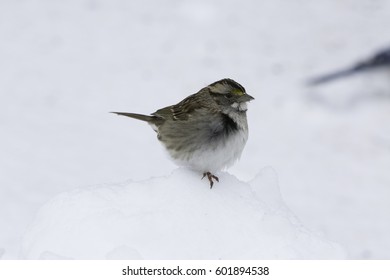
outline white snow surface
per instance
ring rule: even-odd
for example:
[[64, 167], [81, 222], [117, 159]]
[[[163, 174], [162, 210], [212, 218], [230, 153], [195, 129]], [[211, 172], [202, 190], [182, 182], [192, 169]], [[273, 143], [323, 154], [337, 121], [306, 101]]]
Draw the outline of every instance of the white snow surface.
[[[341, 258], [346, 257], [328, 239], [340, 244], [351, 259], [390, 259], [390, 77], [389, 72], [381, 71], [358, 75], [316, 88], [308, 88], [303, 84], [307, 78], [343, 68], [369, 56], [377, 50], [389, 46], [390, 1], [354, 0], [337, 1], [227, 0], [168, 1], [86, 0], [53, 1], [35, 0], [31, 1], [0, 1], [0, 258], [5, 259], [28, 258], [56, 259], [81, 258], [97, 253], [92, 258], [147, 258], [152, 255], [144, 239], [134, 246], [134, 240], [124, 238], [138, 233], [120, 224], [125, 220], [140, 225], [135, 216], [144, 217], [144, 227], [152, 218], [161, 217], [155, 229], [167, 229], [163, 221], [188, 225], [191, 219], [200, 224], [200, 213], [185, 205], [195, 205], [202, 196], [209, 206], [214, 199], [214, 207], [223, 220], [228, 212], [233, 220], [250, 212], [257, 213], [248, 219], [259, 219], [257, 225], [245, 225], [262, 237], [271, 240], [270, 231], [274, 233], [274, 244], [266, 244], [276, 252], [247, 251], [259, 257], [282, 258]], [[192, 173], [180, 170], [169, 160], [150, 127], [141, 122], [112, 115], [110, 111], [149, 113], [177, 102], [208, 84], [222, 78], [231, 78], [242, 84], [254, 99], [248, 106], [249, 139], [240, 160], [226, 173], [220, 173], [221, 181], [211, 190]], [[210, 240], [208, 246], [219, 246], [230, 237], [226, 231], [223, 236], [210, 236], [205, 232], [185, 238]], [[69, 252], [61, 247], [61, 226], [55, 219], [67, 221], [75, 242], [68, 238]], [[280, 192], [274, 183], [266, 184], [259, 173], [265, 166], [272, 166], [279, 180]], [[76, 231], [78, 213], [93, 216], [86, 222], [107, 232], [93, 232], [84, 226], [82, 231]], [[204, 251], [211, 257], [240, 258], [244, 251], [237, 249], [236, 255], [228, 247], [218, 252]], [[126, 217], [134, 205], [124, 203], [132, 192], [141, 200], [136, 201], [145, 212]], [[170, 220], [166, 212], [155, 213], [157, 205], [176, 212], [178, 220]], [[275, 206], [265, 206], [267, 202], [283, 204], [283, 210], [274, 214]], [[268, 188], [258, 197], [256, 179]], [[275, 196], [267, 197], [271, 189], [282, 195], [284, 203]], [[87, 252], [94, 240], [103, 249]], [[152, 201], [158, 204], [149, 212], [144, 208]], [[216, 217], [209, 207], [210, 215], [201, 221], [210, 221]], [[226, 202], [242, 211], [235, 215]], [[118, 243], [104, 238], [104, 234], [119, 239]], [[201, 228], [218, 230], [216, 225], [208, 224]], [[162, 189], [168, 189], [175, 197], [167, 197]], [[162, 202], [173, 199], [171, 209]], [[109, 231], [110, 227], [122, 229], [122, 233]], [[179, 247], [169, 252], [179, 257]], [[100, 187], [86, 187], [100, 184], [107, 184]]]
[[58, 195], [41, 208], [35, 221], [25, 235], [21, 255], [25, 259], [168, 259], [322, 259], [345, 258], [346, 254], [340, 247], [308, 231], [286, 207], [280, 195], [276, 174], [271, 168], [266, 168], [248, 183], [241, 182], [228, 173], [222, 173], [220, 177], [221, 183], [210, 189], [206, 181], [201, 181], [199, 174], [183, 169], [175, 170], [170, 176], [154, 178], [145, 181], [103, 185], [77, 189]]

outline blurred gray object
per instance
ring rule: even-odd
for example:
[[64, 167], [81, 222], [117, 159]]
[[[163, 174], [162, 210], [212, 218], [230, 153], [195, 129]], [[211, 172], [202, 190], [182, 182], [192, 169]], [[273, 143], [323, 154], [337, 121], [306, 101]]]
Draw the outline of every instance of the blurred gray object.
[[314, 86], [328, 82], [337, 79], [355, 74], [362, 72], [380, 68], [390, 68], [390, 48], [388, 48], [380, 51], [370, 58], [366, 60], [360, 62], [351, 67], [335, 72], [317, 77], [313, 78], [308, 81], [308, 85]]

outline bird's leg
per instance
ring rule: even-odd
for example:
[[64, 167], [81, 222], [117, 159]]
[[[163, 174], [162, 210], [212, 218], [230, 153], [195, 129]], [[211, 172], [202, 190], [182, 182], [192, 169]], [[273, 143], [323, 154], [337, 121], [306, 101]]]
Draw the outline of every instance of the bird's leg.
[[204, 173], [203, 174], [203, 175], [202, 179], [207, 176], [208, 179], [210, 183], [210, 189], [212, 188], [214, 183], [213, 179], [217, 181], [218, 182], [219, 182], [219, 178], [211, 173], [212, 172], [206, 172]]

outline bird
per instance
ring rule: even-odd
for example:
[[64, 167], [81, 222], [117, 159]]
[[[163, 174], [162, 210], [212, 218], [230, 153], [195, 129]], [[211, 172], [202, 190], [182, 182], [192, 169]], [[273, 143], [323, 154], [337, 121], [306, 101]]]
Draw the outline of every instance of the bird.
[[362, 72], [380, 68], [390, 68], [390, 48], [386, 48], [379, 51], [371, 57], [367, 59], [357, 63], [354, 65], [345, 69], [311, 79], [308, 81], [308, 85], [313, 86], [319, 85], [330, 81]]
[[157, 134], [157, 138], [164, 146], [175, 163], [180, 166], [184, 166], [203, 174], [202, 179], [207, 177], [211, 188], [220, 179], [214, 174], [232, 165], [239, 159], [248, 139], [247, 103], [255, 98], [247, 94], [243, 86], [231, 79], [226, 78], [212, 83], [174, 105], [162, 108], [149, 115], [123, 112], [109, 112], [143, 121], [149, 124]]

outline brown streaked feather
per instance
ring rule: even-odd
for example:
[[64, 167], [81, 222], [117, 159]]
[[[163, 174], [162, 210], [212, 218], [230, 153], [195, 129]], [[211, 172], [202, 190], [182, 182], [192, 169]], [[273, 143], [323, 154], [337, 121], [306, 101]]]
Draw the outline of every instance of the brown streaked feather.
[[217, 112], [220, 111], [216, 103], [210, 95], [209, 91], [205, 88], [197, 93], [189, 96], [180, 102], [174, 105], [163, 108], [159, 110], [151, 115], [161, 117], [165, 119], [182, 120], [188, 120], [189, 115], [196, 110], [201, 108], [204, 109], [208, 109], [213, 112]]

